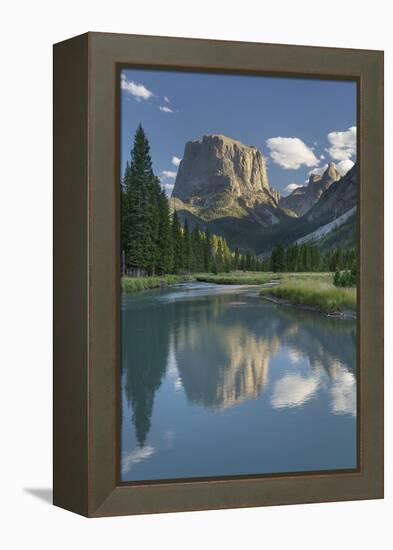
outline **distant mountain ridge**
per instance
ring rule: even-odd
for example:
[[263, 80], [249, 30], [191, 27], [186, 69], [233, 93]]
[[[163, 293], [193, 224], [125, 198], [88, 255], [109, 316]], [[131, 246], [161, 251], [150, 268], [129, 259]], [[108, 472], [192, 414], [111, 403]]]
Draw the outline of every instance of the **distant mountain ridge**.
[[318, 201], [308, 212], [306, 216], [309, 221], [326, 218], [334, 219], [340, 216], [356, 205], [357, 201], [357, 165], [355, 164], [341, 179], [335, 182], [323, 193]]
[[293, 212], [299, 217], [307, 213], [317, 202], [321, 196], [334, 182], [338, 181], [341, 177], [334, 163], [330, 162], [322, 175], [311, 173], [309, 179], [308, 184], [297, 188], [288, 196], [280, 198], [279, 204], [281, 208], [285, 208]]
[[[171, 199], [171, 208], [176, 209], [182, 223], [186, 218], [191, 227], [198, 225], [203, 229], [224, 236], [231, 247], [258, 254], [264, 254], [278, 244], [287, 245], [313, 233], [313, 239], [322, 234], [329, 247], [334, 246], [334, 233], [342, 223], [341, 238], [348, 242], [354, 241], [354, 215], [342, 216], [356, 206], [356, 165], [342, 178], [334, 164], [330, 162], [323, 175], [311, 174], [308, 185], [296, 190], [287, 197], [281, 197], [279, 192], [271, 186], [267, 175], [266, 162], [261, 152], [254, 146], [249, 146], [220, 134], [214, 134], [186, 143], [183, 158], [180, 164]], [[323, 232], [316, 232], [321, 226], [326, 226]], [[338, 223], [329, 225], [336, 218]]]

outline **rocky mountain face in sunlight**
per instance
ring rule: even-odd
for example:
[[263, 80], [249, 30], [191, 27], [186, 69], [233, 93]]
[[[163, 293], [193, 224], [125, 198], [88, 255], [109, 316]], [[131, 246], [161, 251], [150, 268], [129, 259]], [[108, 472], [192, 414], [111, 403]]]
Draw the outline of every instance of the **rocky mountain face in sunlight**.
[[231, 217], [240, 218], [252, 214], [256, 222], [263, 226], [278, 223], [283, 214], [279, 206], [280, 194], [270, 186], [266, 169], [266, 162], [260, 151], [256, 147], [244, 145], [240, 142], [223, 135], [208, 135], [199, 140], [186, 142], [183, 158], [180, 164], [172, 196], [174, 200], [175, 207], [179, 210], [184, 210], [204, 220], [210, 220], [225, 217]]
[[321, 196], [332, 184], [340, 179], [340, 175], [334, 163], [330, 162], [322, 175], [318, 174], [311, 174], [309, 178], [308, 184], [297, 188], [288, 197], [281, 197], [279, 203], [281, 207], [289, 210], [296, 214], [296, 216], [301, 216], [307, 213], [317, 202]]

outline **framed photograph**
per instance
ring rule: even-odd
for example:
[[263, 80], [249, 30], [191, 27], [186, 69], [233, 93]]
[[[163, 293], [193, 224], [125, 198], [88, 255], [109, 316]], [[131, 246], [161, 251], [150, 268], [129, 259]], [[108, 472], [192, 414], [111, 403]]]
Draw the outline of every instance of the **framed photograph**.
[[373, 51], [93, 33], [87, 33], [54, 46], [54, 504], [89, 517], [377, 498], [383, 498], [383, 52]]

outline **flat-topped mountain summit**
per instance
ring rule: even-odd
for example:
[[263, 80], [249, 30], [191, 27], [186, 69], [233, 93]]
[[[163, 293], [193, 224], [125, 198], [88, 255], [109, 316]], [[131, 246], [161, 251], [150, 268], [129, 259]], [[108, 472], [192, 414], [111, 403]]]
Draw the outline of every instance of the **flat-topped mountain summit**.
[[[266, 162], [261, 152], [254, 146], [245, 145], [241, 142], [220, 134], [205, 135], [199, 140], [186, 142], [183, 158], [180, 164], [172, 196], [181, 201], [186, 209], [198, 209], [198, 215], [205, 219], [221, 217], [229, 215], [239, 217], [244, 216], [248, 211], [259, 205], [265, 205], [274, 209], [278, 208], [279, 193], [270, 186], [266, 170]], [[270, 214], [266, 213], [266, 224], [274, 223]]]

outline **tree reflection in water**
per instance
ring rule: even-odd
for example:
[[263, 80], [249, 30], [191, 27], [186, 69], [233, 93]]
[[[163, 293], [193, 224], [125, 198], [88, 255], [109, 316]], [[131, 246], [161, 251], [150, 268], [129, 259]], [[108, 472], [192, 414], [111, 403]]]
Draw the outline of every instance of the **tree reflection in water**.
[[[122, 315], [122, 366], [123, 386], [127, 402], [132, 408], [136, 438], [140, 448], [145, 445], [150, 428], [155, 395], [169, 366], [175, 362], [180, 376], [178, 383], [182, 387], [189, 402], [212, 410], [228, 408], [259, 397], [268, 383], [270, 360], [284, 348], [288, 354], [291, 370], [275, 382], [271, 390], [270, 402], [272, 407], [277, 409], [298, 407], [314, 397], [326, 375], [331, 382], [331, 411], [336, 414], [356, 414], [356, 323], [347, 321], [340, 321], [302, 310], [280, 307], [259, 301], [258, 297], [235, 292], [170, 300], [171, 290], [131, 298], [131, 304], [124, 304]], [[307, 374], [296, 372], [296, 362], [306, 357], [311, 371]]]

